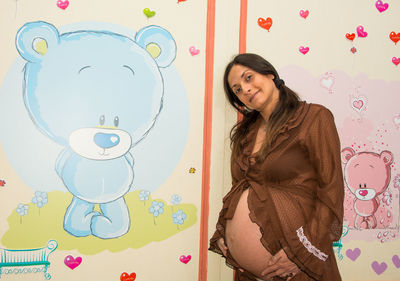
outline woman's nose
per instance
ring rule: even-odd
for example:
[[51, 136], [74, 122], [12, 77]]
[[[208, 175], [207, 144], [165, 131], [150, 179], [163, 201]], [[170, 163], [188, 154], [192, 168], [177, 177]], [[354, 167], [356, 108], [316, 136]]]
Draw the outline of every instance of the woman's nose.
[[250, 93], [251, 91], [251, 86], [249, 85], [247, 85], [243, 87], [244, 94], [245, 93]]

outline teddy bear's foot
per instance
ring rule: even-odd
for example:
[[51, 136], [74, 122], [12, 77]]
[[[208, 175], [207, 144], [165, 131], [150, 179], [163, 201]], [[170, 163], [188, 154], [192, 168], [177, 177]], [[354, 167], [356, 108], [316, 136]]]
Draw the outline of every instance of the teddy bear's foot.
[[121, 236], [127, 233], [130, 227], [130, 223], [129, 212], [124, 199], [120, 198], [110, 203], [99, 204], [103, 214], [98, 216], [93, 216], [91, 226], [92, 234], [97, 237], [105, 239], [116, 238]]
[[74, 197], [69, 207], [68, 208], [64, 218], [64, 229], [69, 233], [75, 236], [80, 237], [87, 236], [91, 234], [91, 222], [93, 217], [100, 215], [99, 212], [93, 211], [94, 207], [94, 204], [84, 201], [78, 198]]

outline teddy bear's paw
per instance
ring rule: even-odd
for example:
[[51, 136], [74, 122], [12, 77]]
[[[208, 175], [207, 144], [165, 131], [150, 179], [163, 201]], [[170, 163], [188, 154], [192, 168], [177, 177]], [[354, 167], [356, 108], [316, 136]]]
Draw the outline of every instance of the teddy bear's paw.
[[126, 222], [122, 222], [120, 219], [112, 220], [111, 219], [106, 217], [107, 216], [99, 215], [101, 216], [97, 216], [93, 217], [91, 225], [91, 230], [93, 235], [103, 239], [107, 239], [116, 238], [121, 236], [127, 233], [129, 229], [129, 222], [125, 221]]
[[120, 198], [116, 200], [108, 203], [100, 204], [100, 207], [102, 211], [101, 215], [92, 217], [91, 226], [92, 234], [97, 237], [105, 239], [116, 238], [121, 236], [127, 233], [130, 227], [130, 221], [129, 212], [126, 204], [123, 198]]

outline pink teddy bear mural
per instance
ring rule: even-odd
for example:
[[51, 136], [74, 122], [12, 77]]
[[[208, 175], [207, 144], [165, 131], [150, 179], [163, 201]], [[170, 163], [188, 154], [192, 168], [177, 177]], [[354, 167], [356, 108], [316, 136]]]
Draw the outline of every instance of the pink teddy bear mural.
[[357, 229], [374, 229], [377, 225], [377, 221], [375, 214], [379, 206], [379, 200], [378, 195], [382, 194], [387, 188], [389, 184], [391, 175], [391, 170], [390, 166], [393, 161], [393, 154], [389, 151], [382, 151], [380, 154], [372, 152], [361, 152], [357, 153], [351, 148], [347, 147], [342, 150], [341, 155], [342, 161], [345, 165], [344, 170], [344, 177], [348, 188], [355, 197], [354, 202], [354, 208], [356, 215], [354, 222], [354, 227]]

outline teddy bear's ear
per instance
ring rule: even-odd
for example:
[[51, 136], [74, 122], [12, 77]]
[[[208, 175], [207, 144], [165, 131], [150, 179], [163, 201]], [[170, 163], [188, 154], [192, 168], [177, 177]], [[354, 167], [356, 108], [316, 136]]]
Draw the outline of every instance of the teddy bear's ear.
[[352, 157], [355, 155], [355, 151], [351, 148], [349, 147], [344, 148], [341, 152], [341, 156], [342, 162], [346, 164], [351, 158]]
[[380, 156], [381, 158], [384, 162], [386, 166], [390, 165], [393, 161], [393, 156], [391, 152], [386, 150], [385, 150], [381, 152]]
[[176, 45], [175, 41], [170, 33], [166, 30], [158, 26], [151, 25], [153, 26], [148, 26], [138, 31], [136, 35], [135, 39], [138, 45], [145, 49], [155, 60], [159, 67], [166, 67], [170, 65], [174, 60], [176, 56]]
[[19, 29], [16, 35], [16, 46], [18, 51], [23, 58], [28, 61], [32, 62], [36, 62], [42, 60], [44, 55], [46, 54], [48, 50], [58, 44], [60, 40], [58, 30], [52, 25], [48, 23], [40, 21], [27, 23]]

